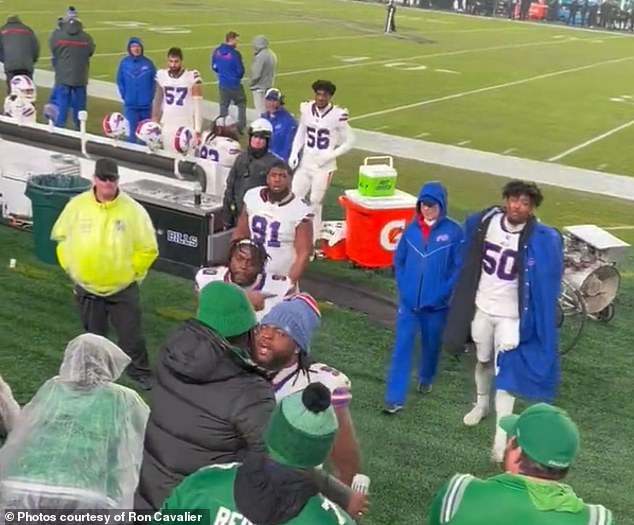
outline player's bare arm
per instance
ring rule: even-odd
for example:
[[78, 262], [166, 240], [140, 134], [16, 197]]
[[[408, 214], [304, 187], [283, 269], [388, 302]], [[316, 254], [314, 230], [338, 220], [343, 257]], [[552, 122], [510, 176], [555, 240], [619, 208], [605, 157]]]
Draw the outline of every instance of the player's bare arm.
[[152, 110], [152, 120], [157, 123], [160, 122], [162, 116], [163, 96], [163, 88], [156, 82], [156, 87]]
[[337, 477], [344, 483], [350, 485], [355, 474], [361, 471], [361, 465], [359, 447], [348, 407], [340, 407], [335, 410], [339, 426], [330, 456], [330, 462], [337, 472]]
[[304, 220], [297, 226], [296, 231], [294, 245], [296, 256], [288, 276], [290, 280], [293, 284], [297, 283], [300, 278], [306, 269], [309, 263], [313, 248], [313, 228], [311, 220]]
[[235, 230], [232, 236], [232, 240], [243, 239], [250, 237], [250, 233], [248, 215], [247, 210], [243, 209], [238, 219], [237, 225]]
[[194, 130], [199, 139], [202, 132], [202, 110], [203, 92], [202, 81], [199, 76], [198, 79], [192, 87], [192, 95], [194, 103]]

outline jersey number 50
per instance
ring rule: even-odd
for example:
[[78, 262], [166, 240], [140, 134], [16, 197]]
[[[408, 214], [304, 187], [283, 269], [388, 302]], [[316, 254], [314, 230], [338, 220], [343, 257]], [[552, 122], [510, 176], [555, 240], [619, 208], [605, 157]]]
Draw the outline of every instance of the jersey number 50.
[[263, 244], [267, 247], [274, 248], [278, 248], [282, 245], [279, 239], [279, 232], [281, 224], [279, 221], [274, 221], [268, 222], [266, 218], [261, 216], [256, 215], [251, 218], [251, 232], [255, 241]]
[[164, 100], [167, 105], [173, 105], [182, 106], [188, 91], [188, 88], [184, 87], [178, 87], [168, 86], [164, 88]]
[[518, 253], [514, 250], [508, 248], [503, 250], [501, 246], [485, 241], [484, 246], [484, 251], [482, 259], [482, 267], [485, 272], [490, 275], [496, 275], [500, 280], [507, 281], [512, 281], [516, 279], [518, 274], [517, 263], [517, 259]]
[[306, 143], [307, 148], [316, 148], [321, 150], [329, 148], [330, 143], [330, 131], [327, 129], [318, 129], [311, 127], [307, 127], [306, 134], [307, 134]]

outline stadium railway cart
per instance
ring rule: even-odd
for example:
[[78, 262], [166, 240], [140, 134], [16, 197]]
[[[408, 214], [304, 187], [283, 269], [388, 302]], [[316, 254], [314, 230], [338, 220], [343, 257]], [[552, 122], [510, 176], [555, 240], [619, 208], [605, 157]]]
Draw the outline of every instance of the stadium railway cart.
[[116, 160], [120, 167], [120, 186], [147, 209], [156, 229], [160, 256], [154, 266], [158, 270], [191, 279], [197, 269], [208, 264], [220, 264], [225, 263], [232, 231], [222, 231], [221, 210], [221, 198], [204, 192], [207, 186], [206, 171], [195, 163], [182, 158], [178, 159], [161, 152], [150, 152], [147, 147], [135, 145], [77, 131], [54, 129], [41, 125], [17, 125], [5, 117], [0, 117], [0, 215], [6, 224], [22, 227], [29, 226], [30, 218], [26, 213], [31, 207], [23, 193], [30, 175], [68, 172], [92, 179], [93, 162], [96, 158], [107, 157]]
[[616, 266], [630, 254], [630, 245], [608, 232], [594, 225], [578, 225], [564, 228], [562, 233], [564, 242], [564, 273], [558, 311], [558, 325], [560, 332], [560, 352], [564, 354], [572, 349], [581, 338], [587, 319], [607, 323], [613, 319], [616, 309], [614, 303], [619, 291], [621, 278]]

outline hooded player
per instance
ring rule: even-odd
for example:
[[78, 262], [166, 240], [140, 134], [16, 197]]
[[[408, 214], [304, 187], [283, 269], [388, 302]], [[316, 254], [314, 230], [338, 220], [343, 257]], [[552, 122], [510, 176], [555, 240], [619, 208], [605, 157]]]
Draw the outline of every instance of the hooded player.
[[445, 347], [451, 352], [461, 354], [470, 337], [475, 342], [477, 357], [475, 376], [477, 399], [475, 405], [464, 417], [464, 425], [475, 426], [490, 413], [490, 388], [495, 377], [495, 409], [498, 423], [491, 458], [496, 463], [502, 462], [507, 436], [499, 425], [500, 419], [513, 413], [515, 395], [538, 401], [550, 401], [555, 398], [560, 376], [556, 314], [564, 268], [562, 237], [557, 230], [539, 222], [533, 213], [543, 200], [542, 192], [534, 183], [514, 180], [505, 185], [502, 192], [505, 205], [491, 207], [470, 216], [465, 221], [464, 263], [454, 294], [444, 336]]
[[392, 415], [403, 409], [406, 400], [412, 365], [412, 356], [417, 334], [420, 333], [422, 344], [422, 356], [418, 373], [418, 391], [424, 394], [430, 392], [437, 373], [443, 333], [451, 296], [460, 271], [463, 233], [459, 224], [447, 216], [447, 192], [441, 182], [427, 182], [420, 190], [415, 218], [407, 227], [400, 239], [394, 258], [399, 300], [395, 342], [387, 383], [384, 412]]
[[36, 99], [36, 87], [31, 78], [25, 75], [16, 75], [11, 80], [11, 93], [5, 98], [4, 105], [4, 114], [15, 119], [20, 123], [36, 123], [36, 110], [34, 106]]
[[257, 330], [255, 358], [260, 365], [277, 372], [272, 381], [278, 403], [286, 397], [304, 389], [311, 383], [320, 382], [330, 390], [332, 403], [339, 425], [334, 444], [329, 456], [340, 480], [349, 485], [353, 477], [360, 470], [360, 454], [349, 409], [352, 397], [350, 381], [346, 375], [337, 370], [322, 363], [315, 362], [310, 355], [310, 344], [314, 331], [321, 325], [321, 313], [315, 299], [307, 293], [300, 293], [286, 298], [274, 306], [268, 314], [263, 317]]
[[135, 132], [139, 123], [152, 117], [152, 104], [155, 92], [155, 84], [156, 68], [153, 62], [144, 55], [143, 42], [138, 38], [132, 37], [128, 40], [127, 49], [127, 55], [120, 62], [116, 77], [116, 82], [123, 104], [123, 113], [129, 123], [129, 131], [128, 141], [133, 143], [137, 141]]
[[244, 289], [256, 312], [256, 317], [259, 321], [269, 312], [272, 307], [283, 299], [293, 288], [288, 278], [284, 276], [269, 274], [265, 272], [265, 266], [268, 259], [267, 253], [263, 245], [248, 239], [234, 240], [230, 248], [228, 265], [202, 268], [197, 273], [195, 279], [195, 289], [198, 294], [208, 283], [216, 281], [230, 282], [236, 284]]
[[309, 201], [315, 216], [313, 227], [314, 231], [313, 240], [318, 242], [322, 216], [322, 204], [334, 173], [337, 168], [336, 158], [351, 150], [354, 144], [354, 135], [348, 123], [348, 110], [333, 104], [331, 100], [336, 91], [336, 87], [332, 82], [325, 80], [317, 80], [311, 85], [315, 94], [314, 100], [301, 103], [299, 123], [293, 142], [291, 154], [288, 161], [291, 169], [296, 169], [293, 179], [293, 193], [304, 200], [310, 191]]

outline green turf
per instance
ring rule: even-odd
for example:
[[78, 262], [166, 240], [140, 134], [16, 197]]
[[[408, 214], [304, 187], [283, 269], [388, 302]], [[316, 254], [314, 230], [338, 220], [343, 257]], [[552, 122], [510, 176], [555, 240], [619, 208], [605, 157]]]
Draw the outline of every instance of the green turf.
[[[232, 0], [231, 5], [212, 0], [170, 1], [157, 5], [146, 0], [131, 5], [123, 0], [111, 0], [106, 7], [80, 0], [75, 4], [97, 43], [97, 53], [91, 63], [91, 77], [112, 81], [127, 38], [132, 34], [143, 37], [148, 54], [162, 67], [167, 48], [177, 44], [185, 50], [186, 65], [200, 69], [205, 81], [205, 98], [217, 100], [216, 78], [209, 68], [210, 51], [230, 28], [242, 34], [241, 48], [248, 68], [252, 58], [250, 40], [257, 34], [267, 34], [280, 60], [277, 83], [286, 93], [289, 108], [295, 112], [300, 101], [310, 96], [310, 83], [318, 77], [330, 77], [338, 86], [336, 101], [349, 108], [353, 126], [411, 137], [426, 133], [425, 140], [454, 144], [468, 141], [467, 147], [497, 152], [513, 149], [513, 155], [545, 160], [631, 120], [631, 101], [614, 102], [609, 99], [632, 95], [634, 40], [630, 35], [573, 30], [545, 24], [520, 24], [501, 19], [461, 17], [415, 9], [399, 11], [399, 34], [394, 37], [382, 35], [384, 6], [372, 4], [326, 0], [299, 3], [288, 0]], [[567, 164], [634, 175], [628, 147], [628, 130], [561, 160]], [[58, 15], [66, 10], [65, 0], [31, 0], [22, 18], [37, 30], [44, 45], [39, 67], [51, 68], [45, 41]], [[5, 0], [0, 6], [0, 13], [20, 12], [23, 4], [15, 0]]]

